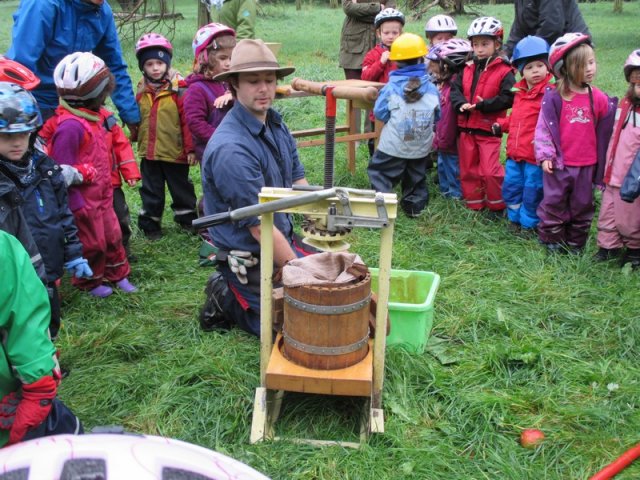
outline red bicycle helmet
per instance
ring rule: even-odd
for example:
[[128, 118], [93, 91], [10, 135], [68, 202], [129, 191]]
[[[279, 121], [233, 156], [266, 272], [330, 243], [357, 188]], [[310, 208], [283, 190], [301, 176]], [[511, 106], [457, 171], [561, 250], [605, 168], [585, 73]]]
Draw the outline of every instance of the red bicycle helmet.
[[40, 83], [40, 79], [30, 70], [19, 63], [0, 55], [0, 81], [13, 83], [19, 85], [26, 90], [34, 90]]

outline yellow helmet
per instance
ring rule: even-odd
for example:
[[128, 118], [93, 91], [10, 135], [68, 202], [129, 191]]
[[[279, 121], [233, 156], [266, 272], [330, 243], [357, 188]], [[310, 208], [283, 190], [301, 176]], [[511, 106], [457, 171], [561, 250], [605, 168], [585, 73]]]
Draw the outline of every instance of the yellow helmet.
[[391, 46], [389, 59], [395, 61], [400, 61], [414, 59], [422, 57], [428, 53], [428, 49], [424, 39], [420, 36], [412, 33], [403, 33], [393, 42]]

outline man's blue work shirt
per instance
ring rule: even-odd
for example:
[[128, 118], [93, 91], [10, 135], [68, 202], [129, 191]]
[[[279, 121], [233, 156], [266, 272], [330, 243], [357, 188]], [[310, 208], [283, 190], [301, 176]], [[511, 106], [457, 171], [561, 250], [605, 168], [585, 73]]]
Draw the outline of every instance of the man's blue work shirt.
[[[304, 178], [304, 169], [299, 160], [295, 142], [279, 114], [270, 108], [264, 125], [237, 101], [225, 117], [208, 143], [203, 155], [202, 166], [202, 177], [204, 197], [204, 209], [206, 215], [224, 212], [256, 204], [262, 186], [290, 188], [295, 181]], [[243, 250], [259, 255], [260, 245], [251, 234], [248, 227], [259, 225], [259, 217], [250, 217], [234, 223], [228, 223], [211, 227], [209, 231], [216, 245], [226, 250]], [[290, 215], [277, 212], [274, 216], [274, 225], [291, 241], [293, 233], [293, 227]]]

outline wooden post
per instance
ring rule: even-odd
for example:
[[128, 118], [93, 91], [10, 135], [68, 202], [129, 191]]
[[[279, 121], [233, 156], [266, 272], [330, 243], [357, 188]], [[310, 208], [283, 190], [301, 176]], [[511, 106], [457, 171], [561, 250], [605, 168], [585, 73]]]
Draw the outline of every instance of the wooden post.
[[261, 341], [260, 360], [260, 386], [265, 387], [266, 372], [272, 349], [273, 322], [272, 313], [272, 297], [273, 253], [274, 242], [273, 238], [274, 218], [274, 213], [264, 213], [261, 217], [261, 251], [260, 266], [261, 283], [260, 288], [261, 298], [260, 319], [261, 327], [260, 337]]
[[379, 266], [378, 281], [378, 299], [376, 315], [376, 328], [374, 340], [374, 355], [372, 401], [372, 408], [377, 409], [382, 409], [382, 394], [384, 378], [386, 339], [386, 328], [389, 296], [390, 292], [391, 263], [394, 225], [395, 220], [390, 218], [388, 227], [381, 229]]
[[206, 7], [202, 2], [198, 1], [198, 14], [197, 19], [198, 25], [198, 29], [203, 26], [211, 22], [210, 18], [209, 13]]

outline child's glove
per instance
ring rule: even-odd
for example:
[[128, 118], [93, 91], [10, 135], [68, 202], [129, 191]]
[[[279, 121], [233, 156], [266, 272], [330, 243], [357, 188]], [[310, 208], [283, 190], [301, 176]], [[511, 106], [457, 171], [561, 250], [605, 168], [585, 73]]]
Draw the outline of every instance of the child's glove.
[[62, 164], [64, 165], [60, 165], [61, 169], [62, 176], [64, 180], [66, 186], [68, 187], [72, 185], [78, 185], [83, 183], [83, 177], [81, 173], [74, 167], [70, 165]]
[[229, 266], [238, 279], [243, 284], [248, 284], [247, 273], [247, 268], [255, 267], [258, 263], [258, 258], [254, 257], [250, 251], [231, 250], [228, 255], [227, 260]]
[[64, 265], [65, 269], [71, 273], [73, 273], [76, 278], [90, 278], [93, 274], [92, 270], [89, 265], [87, 260], [82, 257], [79, 257], [75, 259], [65, 263]]
[[33, 383], [23, 385], [21, 393], [16, 395], [20, 400], [17, 406], [13, 420], [10, 427], [10, 433], [8, 445], [18, 443], [22, 439], [29, 429], [39, 426], [48, 416], [52, 406], [52, 402], [56, 395], [57, 387], [56, 382], [52, 376], [46, 376]]
[[88, 184], [93, 182], [97, 174], [97, 171], [93, 165], [87, 163], [77, 164], [76, 167], [77, 171], [82, 175], [82, 183]]

